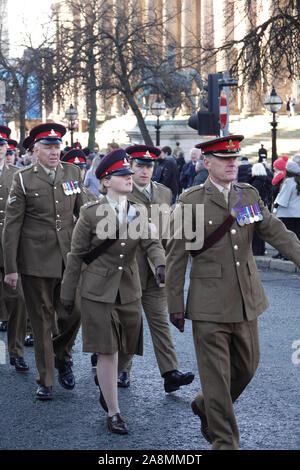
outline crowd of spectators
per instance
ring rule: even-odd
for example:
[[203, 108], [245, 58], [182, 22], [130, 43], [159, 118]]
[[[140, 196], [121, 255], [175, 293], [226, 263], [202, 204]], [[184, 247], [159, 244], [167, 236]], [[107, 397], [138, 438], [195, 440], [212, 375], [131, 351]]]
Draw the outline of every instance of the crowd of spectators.
[[[236, 175], [236, 181], [250, 184], [257, 189], [263, 202], [276, 216], [280, 218], [287, 228], [295, 233], [300, 240], [300, 155], [296, 155], [291, 161], [284, 155], [276, 159], [271, 170], [267, 161], [267, 151], [262, 143], [258, 153], [258, 160], [252, 164], [246, 156], [241, 156]], [[152, 179], [170, 188], [172, 192], [172, 205], [176, 202], [180, 194], [193, 186], [205, 183], [208, 176], [208, 172], [203, 163], [203, 157], [200, 150], [193, 147], [186, 156], [178, 141], [177, 142], [173, 151], [170, 146], [161, 147], [161, 153], [156, 162]], [[86, 156], [86, 172], [84, 184], [89, 190], [99, 197], [99, 181], [95, 175], [95, 171], [102, 157], [120, 146], [113, 142], [108, 144], [106, 149], [101, 152], [92, 151], [87, 147], [82, 149]], [[28, 165], [37, 163], [33, 149], [29, 149], [23, 156], [16, 150], [7, 153], [6, 160], [8, 164], [13, 164], [21, 168]], [[252, 248], [255, 255], [265, 255], [265, 243], [255, 234], [253, 240]], [[71, 149], [67, 144], [62, 151], [62, 155]], [[281, 254], [277, 253], [273, 258], [285, 259]], [[72, 147], [82, 147], [78, 141]]]

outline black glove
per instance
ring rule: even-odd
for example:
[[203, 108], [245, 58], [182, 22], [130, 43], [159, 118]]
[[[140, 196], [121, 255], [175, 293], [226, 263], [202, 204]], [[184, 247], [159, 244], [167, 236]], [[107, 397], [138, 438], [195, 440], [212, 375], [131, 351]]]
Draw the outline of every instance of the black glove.
[[170, 313], [170, 320], [173, 325], [181, 332], [184, 332], [184, 326], [185, 320], [184, 313], [182, 312], [180, 313]]
[[68, 314], [71, 314], [74, 306], [74, 302], [69, 300], [61, 299], [61, 302], [64, 308]]
[[165, 283], [165, 266], [158, 266], [156, 269], [156, 273], [155, 278], [157, 285], [160, 286], [160, 285]]

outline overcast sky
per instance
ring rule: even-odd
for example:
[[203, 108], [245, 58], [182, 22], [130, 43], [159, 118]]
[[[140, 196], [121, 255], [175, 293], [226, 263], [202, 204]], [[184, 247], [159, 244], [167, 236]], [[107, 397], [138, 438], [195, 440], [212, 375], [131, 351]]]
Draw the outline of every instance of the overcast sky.
[[11, 56], [22, 55], [19, 48], [16, 47], [23, 43], [24, 43], [24, 32], [31, 33], [35, 45], [40, 44], [39, 40], [42, 34], [41, 24], [45, 23], [50, 12], [50, 7], [52, 3], [55, 3], [55, 0], [8, 0], [8, 21], [9, 33], [11, 48]]

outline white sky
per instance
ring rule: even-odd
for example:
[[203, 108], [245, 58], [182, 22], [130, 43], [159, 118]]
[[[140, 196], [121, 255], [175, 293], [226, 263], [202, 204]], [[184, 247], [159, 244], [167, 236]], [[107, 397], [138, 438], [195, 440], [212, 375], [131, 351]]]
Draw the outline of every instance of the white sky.
[[22, 55], [22, 50], [18, 47], [20, 44], [24, 44], [24, 32], [32, 34], [33, 41], [36, 46], [40, 44], [40, 38], [42, 34], [42, 29], [40, 25], [47, 22], [47, 16], [51, 12], [50, 7], [52, 3], [55, 3], [55, 0], [8, 0], [8, 21], [10, 44], [10, 55], [14, 57], [18, 55]]

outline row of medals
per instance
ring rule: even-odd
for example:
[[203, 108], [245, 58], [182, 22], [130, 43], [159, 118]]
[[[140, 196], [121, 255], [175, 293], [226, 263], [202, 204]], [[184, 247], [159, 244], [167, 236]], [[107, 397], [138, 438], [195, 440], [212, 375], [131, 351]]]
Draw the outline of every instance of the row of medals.
[[78, 181], [69, 181], [71, 182], [66, 182], [62, 183], [63, 190], [65, 195], [71, 195], [76, 194], [81, 192]]
[[240, 212], [237, 218], [237, 221], [238, 225], [242, 226], [254, 223], [263, 220], [263, 216], [260, 209], [258, 204], [253, 204], [255, 205], [251, 205], [243, 207]]

